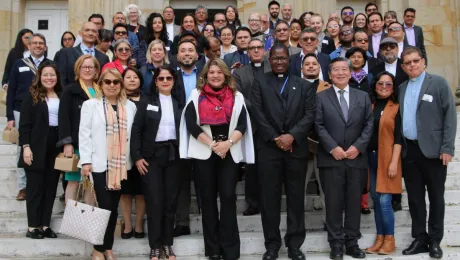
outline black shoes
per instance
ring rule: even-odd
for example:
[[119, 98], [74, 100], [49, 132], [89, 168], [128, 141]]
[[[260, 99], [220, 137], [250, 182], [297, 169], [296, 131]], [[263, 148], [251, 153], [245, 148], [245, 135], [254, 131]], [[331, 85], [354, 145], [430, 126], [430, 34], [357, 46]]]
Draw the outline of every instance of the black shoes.
[[288, 251], [288, 256], [290, 259], [297, 260], [305, 260], [305, 256], [301, 250], [297, 248], [289, 248]]
[[279, 256], [277, 251], [275, 251], [269, 250], [265, 252], [263, 256], [262, 260], [273, 260], [278, 259]]
[[31, 231], [27, 230], [26, 237], [28, 237], [32, 239], [44, 239], [44, 237], [42, 233], [39, 229], [34, 229]]
[[365, 258], [366, 256], [365, 252], [364, 251], [360, 249], [358, 245], [353, 246], [348, 248], [346, 248], [346, 255], [348, 255], [354, 258]]
[[121, 236], [121, 238], [124, 239], [130, 239], [132, 236], [133, 238], [134, 230], [130, 231], [132, 232], [124, 233], [122, 231]]
[[138, 239], [146, 237], [145, 236], [145, 232], [138, 232], [134, 231], [134, 237]]
[[44, 230], [41, 232], [43, 237], [48, 238], [57, 238], [57, 236], [55, 232], [50, 228], [46, 228], [48, 229]]
[[212, 255], [214, 256], [209, 256], [208, 259], [211, 260], [220, 260], [220, 258], [221, 260], [220, 255]]
[[[418, 240], [414, 240], [408, 248], [402, 251], [403, 255], [412, 255], [416, 254], [429, 252], [428, 246], [424, 243]], [[439, 245], [438, 246], [439, 248]]]
[[249, 206], [243, 213], [244, 216], [250, 216], [255, 215], [260, 213], [259, 209], [255, 207], [251, 206]]
[[342, 260], [343, 258], [343, 251], [342, 247], [331, 247], [330, 258], [330, 259], [335, 260]]
[[174, 230], [174, 237], [176, 237], [184, 235], [190, 235], [191, 231], [190, 233], [190, 227], [188, 226], [183, 226], [177, 225]]
[[361, 214], [366, 215], [372, 214], [371, 213], [371, 212], [369, 208], [362, 208], [361, 210]]
[[439, 245], [439, 243], [432, 241], [429, 245], [429, 255], [431, 258], [440, 259], [443, 257], [443, 252]]
[[397, 212], [402, 210], [401, 202], [395, 201], [392, 202], [392, 207], [394, 212]]

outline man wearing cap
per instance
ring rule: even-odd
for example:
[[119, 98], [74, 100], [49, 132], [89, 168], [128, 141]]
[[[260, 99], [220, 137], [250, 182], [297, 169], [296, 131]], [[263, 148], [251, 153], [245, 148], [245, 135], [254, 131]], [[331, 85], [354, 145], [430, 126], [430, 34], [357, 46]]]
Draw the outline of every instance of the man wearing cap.
[[376, 77], [379, 72], [386, 71], [392, 73], [395, 77], [395, 87], [399, 86], [400, 84], [408, 79], [407, 73], [402, 69], [401, 64], [402, 64], [400, 59], [398, 59], [398, 43], [394, 38], [390, 37], [385, 37], [380, 43], [379, 53], [383, 61], [370, 70], [371, 75], [372, 73], [372, 78]]

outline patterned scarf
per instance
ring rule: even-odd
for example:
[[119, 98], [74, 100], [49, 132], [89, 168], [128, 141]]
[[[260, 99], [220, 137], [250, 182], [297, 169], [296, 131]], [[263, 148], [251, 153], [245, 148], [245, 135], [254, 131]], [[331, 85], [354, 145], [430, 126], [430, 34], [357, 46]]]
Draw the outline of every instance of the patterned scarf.
[[117, 111], [114, 111], [112, 106], [104, 96], [104, 102], [106, 114], [106, 129], [107, 151], [107, 186], [109, 190], [121, 190], [121, 180], [127, 180], [127, 170], [126, 166], [127, 162], [127, 121], [126, 110], [124, 104], [118, 100], [117, 103]]
[[234, 99], [233, 92], [229, 86], [225, 86], [221, 89], [215, 92], [207, 83], [203, 88], [198, 100], [198, 109], [200, 120], [200, 125], [216, 125], [229, 124], [231, 117], [234, 103]]
[[353, 71], [352, 70], [351, 75], [355, 81], [356, 80], [359, 83], [365, 78], [367, 74], [365, 70], [363, 69], [362, 68], [359, 72], [355, 72]]

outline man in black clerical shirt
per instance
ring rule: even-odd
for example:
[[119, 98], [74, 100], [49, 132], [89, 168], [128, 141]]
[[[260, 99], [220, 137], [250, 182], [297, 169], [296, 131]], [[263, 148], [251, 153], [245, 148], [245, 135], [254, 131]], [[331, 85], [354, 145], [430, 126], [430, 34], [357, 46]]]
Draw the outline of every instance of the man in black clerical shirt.
[[251, 34], [250, 30], [246, 27], [239, 27], [235, 33], [235, 43], [238, 49], [238, 51], [231, 53], [226, 54], [224, 57], [224, 61], [230, 69], [235, 69], [249, 64], [249, 57], [247, 53], [248, 44], [251, 38]]

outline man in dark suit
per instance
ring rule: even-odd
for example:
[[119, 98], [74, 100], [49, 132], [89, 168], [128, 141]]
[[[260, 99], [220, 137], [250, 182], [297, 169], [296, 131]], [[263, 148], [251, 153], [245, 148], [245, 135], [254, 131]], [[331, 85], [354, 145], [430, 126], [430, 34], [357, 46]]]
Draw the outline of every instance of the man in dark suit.
[[406, 10], [405, 8], [403, 19], [404, 17], [404, 24], [403, 24], [406, 34], [405, 32], [404, 42], [409, 45], [418, 47], [420, 49], [425, 60], [425, 64], [427, 65], [428, 63], [425, 45], [424, 44], [424, 37], [422, 28], [419, 26], [414, 25], [414, 23], [416, 16], [416, 10], [413, 8], [407, 8]]
[[[346, 246], [346, 254], [356, 258], [365, 258], [365, 253], [358, 247], [358, 240], [361, 236], [360, 229], [361, 209], [360, 205], [361, 193], [366, 183], [368, 163], [366, 150], [372, 134], [373, 124], [372, 106], [368, 93], [349, 87], [348, 83], [351, 76], [351, 63], [345, 58], [340, 57], [331, 61], [329, 72], [333, 87], [325, 90], [317, 94], [316, 119], [315, 126], [319, 141], [319, 147], [317, 155], [320, 174], [324, 187], [326, 206], [326, 222], [328, 233], [328, 240], [331, 248], [330, 259], [343, 259], [343, 246]], [[345, 211], [345, 223], [343, 217], [343, 211]]]
[[268, 36], [272, 36], [274, 34], [274, 30], [270, 28], [270, 22], [267, 14], [261, 14], [260, 16], [262, 31], [264, 34], [265, 40]]
[[300, 42], [301, 41], [302, 50], [299, 54], [295, 54], [290, 57], [290, 62], [289, 69], [291, 74], [298, 76], [303, 78], [303, 74], [301, 73], [302, 67], [302, 62], [305, 55], [311, 53], [317, 55], [318, 61], [320, 65], [320, 70], [319, 79], [323, 81], [329, 81], [329, 77], [327, 72], [330, 61], [329, 56], [323, 53], [317, 51], [318, 42], [318, 36], [314, 28], [307, 28], [302, 31]]
[[380, 62], [381, 61], [376, 58], [375, 58], [369, 53], [368, 48], [369, 50], [369, 44], [368, 46], [369, 39], [367, 33], [361, 29], [357, 29], [354, 33], [352, 41], [352, 46], [355, 47], [359, 47], [364, 50], [366, 51], [367, 57], [367, 61], [363, 69], [368, 73], [372, 68]]
[[287, 199], [287, 231], [284, 238], [285, 244], [288, 248], [288, 257], [299, 260], [306, 259], [300, 248], [304, 241], [306, 233], [305, 228], [304, 203], [305, 197], [305, 183], [309, 150], [307, 137], [313, 126], [315, 110], [315, 90], [309, 82], [289, 73], [289, 54], [286, 45], [276, 43], [270, 51], [269, 60], [271, 64], [272, 71], [255, 80], [251, 97], [252, 113], [256, 123], [258, 132], [256, 140], [259, 176], [261, 192], [261, 211], [266, 251], [263, 257], [264, 260], [278, 259], [278, 252], [281, 246], [281, 237], [279, 228], [281, 204], [281, 186], [284, 180]]
[[97, 59], [100, 64], [101, 68], [109, 61], [108, 57], [100, 51], [96, 50], [95, 46], [97, 42], [98, 32], [96, 24], [89, 22], [84, 22], [79, 33], [82, 39], [82, 43], [76, 46], [76, 47], [64, 49], [61, 50], [58, 60], [54, 60], [57, 64], [60, 71], [62, 84], [65, 86], [71, 83], [75, 82], [74, 65], [77, 59], [81, 56], [85, 54], [89, 54], [93, 56]]
[[251, 34], [250, 30], [246, 27], [239, 27], [235, 33], [235, 43], [238, 50], [235, 52], [226, 54], [224, 57], [224, 61], [228, 67], [232, 70], [249, 64], [250, 61], [247, 52], [249, 42], [251, 38]]
[[[403, 251], [403, 255], [411, 255], [429, 251], [430, 258], [442, 259], [443, 253], [439, 245], [443, 237], [444, 231], [444, 221], [445, 207], [444, 194], [447, 170], [447, 166], [454, 155], [457, 122], [456, 109], [451, 89], [446, 80], [442, 77], [425, 72], [425, 61], [420, 49], [410, 46], [402, 53], [403, 68], [411, 78], [399, 87], [399, 95], [400, 113], [402, 120], [402, 130], [404, 138], [402, 156], [402, 168], [409, 201], [409, 208], [412, 220], [412, 237], [415, 239], [409, 247]], [[427, 215], [425, 197], [425, 188], [428, 192], [429, 206], [428, 232], [427, 234], [426, 221]]]
[[407, 46], [409, 46], [405, 41], [404, 43], [405, 34], [405, 30], [403, 26], [403, 25], [398, 22], [393, 22], [388, 25], [387, 31], [388, 29], [388, 36], [393, 38], [397, 41], [398, 45], [398, 58], [401, 58], [401, 53], [405, 50]]
[[[179, 41], [177, 42], [186, 41], [190, 41], [196, 46], [198, 46], [198, 44], [195, 33], [191, 31], [184, 31], [180, 36]], [[170, 67], [176, 70], [179, 66], [177, 57], [178, 55], [177, 54], [173, 55], [172, 56], [170, 52], [168, 52], [170, 64]], [[206, 62], [206, 57], [203, 53], [198, 53], [198, 60], [196, 60], [194, 65], [198, 67], [204, 67], [207, 61]]]
[[317, 14], [315, 14], [310, 17], [311, 25], [315, 30], [318, 36], [318, 51], [325, 54], [329, 55], [331, 53], [336, 49], [335, 46], [334, 41], [323, 32], [324, 21], [321, 15]]
[[374, 58], [378, 58], [378, 54], [380, 42], [382, 39], [386, 37], [386, 33], [383, 30], [383, 26], [384, 24], [382, 14], [378, 12], [372, 12], [368, 17], [368, 22], [371, 35], [369, 35], [368, 40], [369, 45], [368, 50], [370, 53]]
[[395, 39], [390, 37], [386, 37], [381, 41], [380, 46], [380, 51], [381, 57], [383, 61], [378, 64], [369, 72], [371, 75], [371, 79], [374, 79], [377, 75], [379, 73], [383, 71], [387, 71], [391, 73], [395, 76], [395, 85], [396, 87], [405, 81], [409, 79], [407, 73], [403, 70], [401, 61], [398, 57], [398, 45]]
[[[264, 58], [265, 52], [263, 43], [260, 39], [254, 38], [249, 42], [248, 53], [251, 63], [252, 64], [234, 70], [233, 75], [237, 85], [238, 90], [242, 93], [245, 98], [245, 103], [247, 108], [250, 113], [251, 118], [253, 118], [251, 113], [252, 109], [251, 98], [252, 88], [254, 80], [264, 75]], [[242, 214], [246, 216], [258, 214], [259, 212], [260, 197], [259, 180], [257, 172], [257, 165], [258, 161], [257, 158], [255, 164], [247, 164], [245, 167], [246, 176], [245, 183], [245, 199], [248, 207]], [[252, 127], [254, 136], [253, 140], [256, 140], [256, 133], [257, 133], [254, 120], [252, 120], [253, 127]]]

